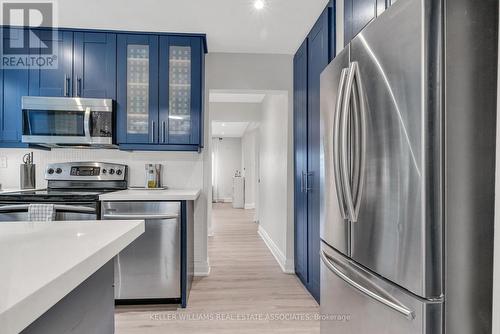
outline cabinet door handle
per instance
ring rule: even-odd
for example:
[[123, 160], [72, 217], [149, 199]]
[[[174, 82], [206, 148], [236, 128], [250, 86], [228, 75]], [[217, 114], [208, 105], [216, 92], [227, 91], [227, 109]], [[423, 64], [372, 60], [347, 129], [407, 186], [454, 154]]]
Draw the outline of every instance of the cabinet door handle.
[[166, 143], [166, 123], [164, 120], [162, 123], [162, 142], [165, 143]]
[[155, 141], [155, 129], [156, 125], [155, 121], [152, 121], [152, 123], [151, 128], [152, 126], [151, 135], [151, 142], [154, 143]]
[[302, 171], [301, 176], [301, 192], [306, 192], [305, 187], [305, 173], [306, 172]]
[[70, 93], [70, 79], [68, 75], [66, 73], [64, 76], [64, 95], [67, 97], [69, 97]]
[[80, 76], [77, 80], [77, 96], [80, 97], [82, 96], [82, 79]]
[[309, 192], [313, 190], [312, 186], [310, 186], [309, 178], [313, 176], [313, 172], [305, 172], [305, 192]]

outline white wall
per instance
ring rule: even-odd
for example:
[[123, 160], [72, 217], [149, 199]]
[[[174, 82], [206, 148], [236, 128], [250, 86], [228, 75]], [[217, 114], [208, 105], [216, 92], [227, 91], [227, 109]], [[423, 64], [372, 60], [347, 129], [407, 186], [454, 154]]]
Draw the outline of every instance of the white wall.
[[[287, 108], [288, 112], [287, 116], [293, 114], [293, 59], [292, 55], [228, 53], [210, 53], [206, 56], [205, 107], [206, 116], [205, 121], [205, 142], [211, 146], [210, 140], [211, 136], [211, 112], [209, 102], [209, 91], [214, 90], [232, 90], [272, 92], [285, 92], [288, 96]], [[207, 195], [207, 208], [206, 224], [207, 235], [211, 228], [211, 170], [212, 166], [211, 157], [211, 147], [206, 146], [203, 152], [204, 158], [204, 188], [203, 193]], [[293, 121], [291, 116], [281, 120], [280, 128], [287, 129], [287, 168], [284, 172], [287, 176], [289, 185], [293, 186]], [[282, 197], [286, 197], [287, 203], [286, 209], [288, 222], [292, 229], [286, 232], [293, 235], [293, 191], [288, 194], [281, 194]], [[282, 252], [290, 256], [286, 261], [293, 264], [293, 237], [291, 239], [292, 244], [287, 245], [287, 250]], [[207, 264], [208, 265], [208, 254], [206, 253]], [[292, 252], [288, 251], [291, 247]]]
[[240, 122], [256, 122], [260, 121], [261, 115], [261, 103], [219, 103], [221, 102], [213, 103], [212, 102], [209, 104], [210, 116], [213, 121]]
[[253, 129], [245, 132], [242, 138], [242, 165], [243, 175], [245, 178], [245, 209], [254, 209], [256, 206], [256, 201], [255, 192], [258, 186], [257, 181], [257, 165], [256, 167], [258, 150], [257, 145], [257, 141], [258, 129]]
[[[19, 188], [19, 165], [24, 154], [33, 151], [34, 155], [34, 161], [37, 166], [37, 187], [45, 188], [44, 172], [46, 163], [74, 161], [98, 161], [120, 163], [129, 165], [129, 185], [144, 185], [144, 163], [160, 163], [164, 165], [163, 177], [164, 185], [172, 188], [189, 189], [203, 189], [203, 155], [192, 152], [129, 152], [113, 150], [67, 149], [55, 149], [51, 151], [20, 149], [0, 149], [0, 157], [7, 157], [7, 168], [0, 168], [0, 182], [3, 188]], [[207, 270], [205, 263], [206, 251], [206, 232], [204, 228], [206, 224], [206, 197], [203, 193], [195, 204], [195, 271], [199, 274], [206, 274]]]
[[237, 170], [241, 172], [242, 166], [242, 142], [241, 138], [212, 138], [212, 146], [215, 158], [216, 173], [215, 178], [215, 190], [213, 193], [216, 202], [231, 202], [233, 195], [233, 178]]
[[260, 176], [259, 199], [259, 232], [272, 251], [285, 272], [294, 272], [293, 260], [293, 217], [289, 216], [288, 207], [288, 194], [293, 191], [293, 183], [288, 182], [288, 129], [281, 125], [293, 116], [288, 113], [288, 96], [284, 94], [267, 95], [263, 102], [262, 119], [260, 125]]

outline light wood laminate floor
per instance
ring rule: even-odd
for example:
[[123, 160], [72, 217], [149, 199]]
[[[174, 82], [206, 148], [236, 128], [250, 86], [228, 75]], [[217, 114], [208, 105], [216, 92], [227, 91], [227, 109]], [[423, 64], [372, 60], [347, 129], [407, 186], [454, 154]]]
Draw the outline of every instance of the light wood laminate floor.
[[211, 272], [208, 277], [197, 278], [193, 284], [187, 309], [183, 310], [169, 306], [119, 307], [116, 312], [116, 334], [150, 334], [157, 333], [182, 334], [241, 333], [309, 333], [314, 334], [319, 333], [319, 320], [304, 320], [305, 317], [312, 318], [320, 312], [318, 305], [294, 275], [284, 274], [257, 232], [258, 225], [252, 222], [254, 213], [252, 210], [244, 210], [232, 209], [230, 204], [214, 204], [213, 217], [214, 236], [209, 238], [209, 253]]

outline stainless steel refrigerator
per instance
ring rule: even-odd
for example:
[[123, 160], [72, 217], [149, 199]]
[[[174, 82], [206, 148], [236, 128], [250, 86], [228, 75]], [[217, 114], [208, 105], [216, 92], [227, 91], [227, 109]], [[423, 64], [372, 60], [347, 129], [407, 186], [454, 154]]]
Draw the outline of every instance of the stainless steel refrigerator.
[[385, 12], [368, 24], [332, 62], [321, 75], [321, 261], [321, 310], [324, 316], [321, 326], [321, 334], [442, 334], [491, 334], [493, 262], [493, 241], [498, 45], [498, 0], [475, 1], [399, 0]]

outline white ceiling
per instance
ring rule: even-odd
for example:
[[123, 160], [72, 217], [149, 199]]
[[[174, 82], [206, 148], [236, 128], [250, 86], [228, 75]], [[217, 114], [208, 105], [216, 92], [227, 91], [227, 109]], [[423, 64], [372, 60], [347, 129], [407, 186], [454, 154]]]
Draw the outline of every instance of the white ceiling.
[[64, 27], [112, 29], [141, 31], [207, 33], [209, 52], [293, 54], [299, 46], [329, 0], [266, 0], [266, 7], [258, 12], [253, 6], [254, 0], [108, 0], [64, 0], [57, 1], [59, 14], [58, 19], [59, 26]]
[[249, 125], [249, 122], [224, 122], [212, 121], [212, 137], [242, 137], [246, 130]]
[[209, 98], [209, 102], [216, 103], [262, 103], [266, 95], [262, 93], [216, 93], [210, 92]]

